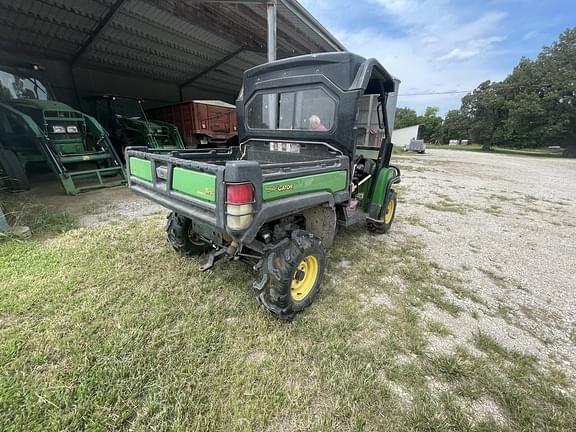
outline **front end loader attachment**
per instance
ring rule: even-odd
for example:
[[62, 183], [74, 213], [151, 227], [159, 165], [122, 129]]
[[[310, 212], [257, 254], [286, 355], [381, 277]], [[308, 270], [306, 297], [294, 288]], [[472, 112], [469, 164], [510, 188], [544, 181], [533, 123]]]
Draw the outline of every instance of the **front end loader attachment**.
[[74, 195], [86, 191], [101, 188], [119, 186], [126, 183], [126, 175], [120, 159], [113, 146], [106, 132], [98, 122], [90, 116], [83, 114], [83, 120], [85, 121], [87, 136], [91, 137], [93, 144], [89, 144], [87, 139], [84, 146], [78, 151], [71, 153], [59, 151], [58, 145], [52, 140], [40, 140], [41, 149], [53, 170], [57, 175], [67, 194]]

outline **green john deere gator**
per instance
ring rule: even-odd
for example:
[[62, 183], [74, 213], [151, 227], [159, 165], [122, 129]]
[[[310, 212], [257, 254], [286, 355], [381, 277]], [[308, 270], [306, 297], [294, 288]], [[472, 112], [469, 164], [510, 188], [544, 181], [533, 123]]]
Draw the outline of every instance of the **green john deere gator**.
[[[252, 68], [244, 73], [243, 86], [237, 101], [239, 149], [207, 149], [174, 151], [169, 155], [145, 148], [128, 148], [126, 152], [130, 189], [170, 209], [166, 231], [172, 247], [182, 255], [210, 254], [202, 270], [210, 269], [218, 259], [241, 260], [249, 263], [257, 274], [253, 286], [259, 303], [281, 319], [289, 319], [309, 305], [318, 294], [326, 265], [326, 251], [334, 241], [337, 225], [347, 226], [365, 221], [367, 228], [376, 233], [385, 233], [392, 227], [398, 199], [394, 187], [400, 180], [400, 169], [390, 164], [392, 148], [388, 98], [393, 102], [399, 83], [374, 59], [368, 59], [346, 52], [305, 55], [272, 62]], [[378, 146], [367, 148], [360, 146], [357, 138], [361, 100], [366, 96], [376, 101], [377, 128], [382, 137]]]
[[30, 188], [29, 175], [33, 166], [46, 165], [59, 179], [67, 194], [74, 195], [87, 190], [104, 187], [115, 186], [125, 183], [125, 174], [120, 160], [109, 139], [106, 131], [95, 119], [65, 104], [55, 100], [48, 84], [42, 77], [41, 68], [35, 65], [31, 67], [0, 66], [0, 170], [8, 180], [8, 187], [13, 190], [24, 190]]
[[85, 98], [88, 108], [88, 112], [98, 120], [106, 129], [115, 148], [119, 154], [123, 154], [126, 147], [131, 146], [145, 146], [151, 148], [165, 150], [184, 149], [184, 144], [176, 126], [162, 121], [148, 119], [139, 99], [127, 97], [108, 95], [94, 96]]

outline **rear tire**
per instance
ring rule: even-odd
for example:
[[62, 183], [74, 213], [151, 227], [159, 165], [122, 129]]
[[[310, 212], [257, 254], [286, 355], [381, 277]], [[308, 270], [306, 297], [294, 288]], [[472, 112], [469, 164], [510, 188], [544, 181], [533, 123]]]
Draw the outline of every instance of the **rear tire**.
[[192, 229], [191, 219], [174, 212], [171, 212], [166, 219], [168, 219], [166, 227], [167, 239], [175, 251], [182, 256], [193, 256], [203, 254], [211, 249], [211, 245], [200, 239], [200, 238]]
[[332, 247], [336, 232], [337, 220], [334, 208], [321, 206], [319, 207], [315, 207], [304, 211], [303, 215], [305, 219], [305, 230], [312, 233], [322, 241], [323, 248], [327, 251]]
[[25, 170], [17, 156], [13, 151], [0, 148], [0, 177], [6, 177], [5, 182], [7, 185], [9, 190], [16, 191], [30, 190], [30, 184]]
[[263, 263], [254, 286], [258, 301], [268, 310], [280, 319], [289, 320], [312, 303], [319, 292], [325, 268], [325, 253], [319, 238], [303, 230], [297, 230], [292, 233], [291, 238], [282, 240], [277, 246], [264, 254]]
[[395, 215], [397, 204], [397, 194], [394, 190], [390, 190], [387, 199], [382, 207], [380, 212], [379, 219], [382, 223], [375, 224], [368, 222], [368, 229], [373, 232], [378, 234], [382, 234], [387, 233], [390, 229], [393, 223]]

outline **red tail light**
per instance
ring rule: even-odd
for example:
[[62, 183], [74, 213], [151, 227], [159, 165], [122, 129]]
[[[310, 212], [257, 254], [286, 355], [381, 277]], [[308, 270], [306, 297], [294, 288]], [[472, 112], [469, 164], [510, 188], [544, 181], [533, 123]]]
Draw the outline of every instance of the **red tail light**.
[[227, 204], [249, 204], [254, 202], [255, 192], [254, 185], [250, 183], [228, 183], [226, 192], [227, 200]]
[[254, 218], [255, 189], [253, 184], [249, 183], [228, 183], [226, 186], [226, 223], [229, 229], [236, 231], [244, 230], [248, 228], [252, 222]]

